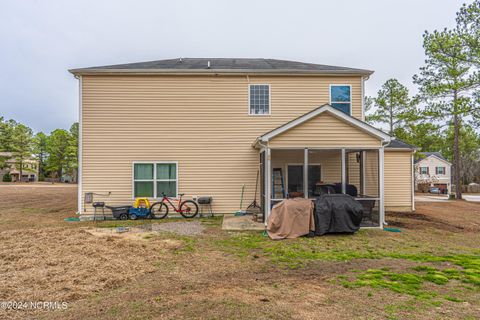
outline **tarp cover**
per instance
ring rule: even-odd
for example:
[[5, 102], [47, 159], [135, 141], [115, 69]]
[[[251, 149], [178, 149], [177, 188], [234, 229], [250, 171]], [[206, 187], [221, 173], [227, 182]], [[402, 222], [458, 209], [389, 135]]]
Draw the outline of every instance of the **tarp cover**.
[[267, 231], [270, 238], [275, 239], [295, 238], [308, 234], [315, 229], [314, 223], [313, 212], [314, 205], [312, 201], [304, 198], [296, 198], [292, 199], [287, 199], [275, 205], [272, 210], [267, 222]]
[[352, 233], [358, 230], [363, 217], [363, 206], [351, 196], [344, 194], [325, 194], [317, 198], [315, 205], [315, 235], [318, 236], [328, 233]]

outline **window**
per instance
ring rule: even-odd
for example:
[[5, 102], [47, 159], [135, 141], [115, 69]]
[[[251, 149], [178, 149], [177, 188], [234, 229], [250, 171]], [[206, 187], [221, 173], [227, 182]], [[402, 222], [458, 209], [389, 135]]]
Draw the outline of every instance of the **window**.
[[158, 163], [156, 166], [156, 185], [157, 197], [159, 197], [164, 193], [170, 197], [177, 197], [177, 174], [176, 170], [177, 166], [175, 163]]
[[134, 197], [144, 197], [157, 198], [161, 197], [163, 192], [170, 197], [177, 197], [177, 163], [167, 162], [153, 163], [134, 163]]
[[436, 167], [436, 174], [439, 175], [445, 175], [445, 167]]
[[351, 85], [330, 85], [330, 105], [334, 108], [339, 110], [349, 115], [351, 114]]
[[429, 172], [428, 167], [420, 167], [420, 174], [429, 174]]
[[270, 114], [270, 86], [265, 84], [259, 85], [255, 84], [249, 86], [249, 115], [266, 115]]

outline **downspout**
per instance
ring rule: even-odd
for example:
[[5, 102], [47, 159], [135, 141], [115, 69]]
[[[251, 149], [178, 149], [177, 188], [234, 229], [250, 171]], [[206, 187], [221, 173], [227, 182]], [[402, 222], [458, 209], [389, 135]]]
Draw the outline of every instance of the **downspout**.
[[272, 186], [272, 178], [271, 157], [271, 150], [269, 147], [268, 140], [267, 142], [267, 147], [265, 150], [265, 163], [266, 161], [265, 170], [265, 174], [266, 186], [265, 184], [266, 193], [265, 191], [266, 196], [265, 203], [266, 209], [264, 213], [265, 215], [265, 228], [267, 227], [268, 219], [270, 215], [271, 211], [271, 202], [272, 196], [271, 192]]
[[82, 131], [83, 133], [82, 115], [83, 111], [82, 104], [83, 104], [82, 97], [83, 94], [82, 89], [83, 85], [82, 76], [75, 75], [75, 78], [79, 80], [79, 122], [78, 145], [78, 164], [77, 183], [78, 197], [77, 202], [78, 210], [77, 214], [82, 214], [82, 193], [83, 195], [82, 180], [83, 182], [82, 176], [83, 168], [82, 161], [83, 147], [82, 149], [83, 141], [83, 136]]
[[361, 87], [362, 97], [361, 101], [362, 117], [362, 121], [365, 121], [365, 111], [366, 113], [365, 106], [365, 81], [367, 81], [368, 80], [370, 76], [363, 76], [361, 79]]

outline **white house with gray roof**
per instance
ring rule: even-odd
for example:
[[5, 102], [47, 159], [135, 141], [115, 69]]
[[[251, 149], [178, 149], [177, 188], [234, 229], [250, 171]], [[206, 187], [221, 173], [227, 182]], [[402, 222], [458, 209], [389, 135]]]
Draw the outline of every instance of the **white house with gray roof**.
[[422, 189], [419, 185], [427, 185], [431, 187], [438, 187], [442, 193], [448, 193], [451, 189], [451, 163], [439, 152], [423, 152], [420, 153], [423, 157], [415, 162], [416, 191], [420, 191]]

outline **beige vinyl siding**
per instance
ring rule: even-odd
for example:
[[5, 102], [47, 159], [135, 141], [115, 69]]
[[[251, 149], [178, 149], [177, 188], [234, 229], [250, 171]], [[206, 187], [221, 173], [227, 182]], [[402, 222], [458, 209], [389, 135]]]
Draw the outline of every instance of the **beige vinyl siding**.
[[411, 161], [412, 153], [409, 151], [389, 151], [386, 149], [384, 156], [384, 182], [385, 204], [387, 211], [412, 211], [412, 166]]
[[325, 112], [273, 138], [269, 142], [269, 146], [273, 148], [284, 147], [307, 147], [311, 148], [330, 147], [380, 147], [381, 143], [379, 139], [368, 134], [366, 132], [347, 123], [326, 112]]
[[[104, 201], [111, 205], [131, 203], [133, 197], [132, 182], [132, 166], [134, 161], [178, 161], [178, 192], [190, 195], [213, 195], [213, 211], [223, 213], [238, 211], [241, 186], [246, 185], [244, 200], [245, 206], [252, 200], [259, 160], [258, 150], [253, 149], [251, 145], [255, 138], [329, 101], [329, 84], [352, 84], [352, 108], [354, 117], [361, 117], [361, 77], [289, 76], [255, 77], [231, 76], [93, 75], [82, 77], [82, 165], [83, 169], [82, 186], [83, 193], [90, 192], [101, 194], [112, 193], [109, 197], [94, 195], [94, 201]], [[271, 93], [271, 116], [248, 116], [248, 83], [270, 83]], [[84, 205], [88, 212], [93, 212], [90, 205]]]
[[357, 162], [357, 153], [348, 153], [347, 156], [347, 183], [355, 186], [356, 187], [359, 194], [361, 189], [360, 186], [360, 163]]
[[365, 188], [366, 189], [365, 193], [370, 196], [379, 197], [379, 178], [378, 173], [379, 175], [378, 150], [371, 150], [366, 152], [365, 159], [365, 181], [366, 179]]
[[[351, 115], [362, 120], [362, 94], [361, 77], [357, 77], [307, 76], [280, 76], [260, 77], [250, 77], [250, 84], [271, 84], [271, 92], [272, 115], [284, 117], [282, 122], [277, 125], [280, 125], [291, 120], [296, 117], [314, 109], [315, 106], [319, 106], [326, 103], [330, 103], [330, 84], [340, 84], [351, 85]], [[276, 111], [281, 113], [275, 115]]]

